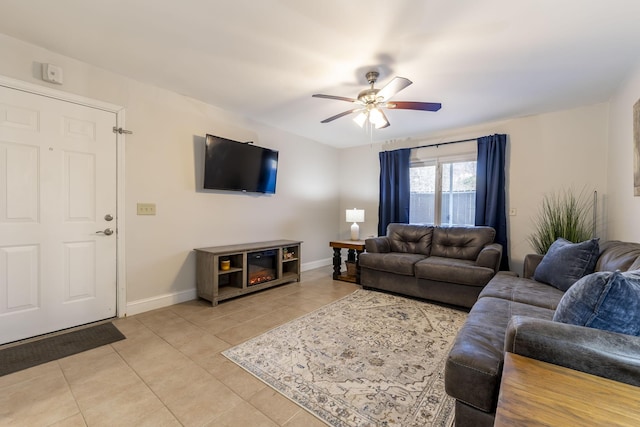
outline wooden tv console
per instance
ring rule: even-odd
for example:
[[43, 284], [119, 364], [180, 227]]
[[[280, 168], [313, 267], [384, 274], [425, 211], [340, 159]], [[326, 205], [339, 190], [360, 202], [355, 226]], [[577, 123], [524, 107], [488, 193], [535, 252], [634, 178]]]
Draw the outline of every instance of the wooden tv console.
[[[215, 306], [223, 300], [265, 289], [285, 283], [295, 281], [300, 281], [300, 250], [302, 242], [289, 240], [277, 240], [273, 241], [201, 248], [196, 248], [196, 270], [197, 292], [198, 297], [208, 300]], [[275, 278], [270, 280], [255, 284], [249, 284], [249, 260], [253, 258], [260, 258], [265, 251], [270, 256], [275, 255]], [[224, 270], [220, 267], [223, 260], [231, 261], [228, 269]]]

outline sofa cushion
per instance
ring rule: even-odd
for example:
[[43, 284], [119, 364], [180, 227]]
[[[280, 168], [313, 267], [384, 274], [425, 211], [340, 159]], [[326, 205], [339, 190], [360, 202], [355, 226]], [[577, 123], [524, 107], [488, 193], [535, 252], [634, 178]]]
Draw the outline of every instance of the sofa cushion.
[[534, 272], [534, 280], [549, 284], [563, 291], [565, 291], [578, 280], [584, 276], [593, 272], [599, 255], [599, 247], [597, 238], [578, 243], [573, 243], [559, 237], [551, 246]]
[[415, 253], [416, 254], [430, 255], [431, 251], [433, 231], [433, 227], [420, 225], [391, 223], [387, 226], [387, 236], [389, 240], [390, 248], [391, 252]]
[[365, 248], [366, 252], [386, 253], [391, 252], [389, 239], [385, 236], [380, 237], [376, 237], [368, 238], [365, 241]]
[[486, 297], [478, 300], [472, 308], [465, 323], [457, 335], [445, 365], [445, 389], [449, 395], [467, 404], [486, 412], [494, 412], [496, 407], [504, 354], [505, 331], [510, 320], [513, 315], [519, 315], [551, 320], [555, 312], [551, 310], [498, 298]]
[[617, 271], [615, 272], [599, 272], [584, 277], [568, 290], [560, 302], [553, 318], [554, 321], [616, 332], [631, 335], [640, 336], [640, 272], [632, 271], [624, 273]]
[[640, 268], [640, 245], [636, 243], [617, 241], [608, 241], [600, 244], [600, 255], [596, 265], [595, 271], [614, 271], [618, 270], [623, 271], [638, 269]]
[[416, 254], [391, 252], [389, 253], [364, 253], [360, 254], [359, 261], [361, 268], [368, 268], [374, 270], [382, 271], [404, 275], [411, 276], [415, 275], [414, 266], [415, 263], [426, 258], [426, 255]]
[[479, 298], [488, 297], [494, 297], [532, 305], [553, 310], [555, 310], [564, 294], [564, 292], [552, 286], [526, 278], [519, 277], [515, 277], [507, 272], [499, 272], [484, 288], [480, 293]]
[[474, 286], [485, 286], [491, 279], [494, 275], [494, 270], [490, 268], [477, 266], [473, 261], [432, 256], [415, 263], [415, 276], [419, 279], [424, 279], [450, 283], [460, 284]]
[[490, 227], [475, 226], [473, 227], [435, 227], [433, 231], [433, 241], [431, 251], [431, 256], [469, 260], [475, 261], [483, 247], [494, 242], [495, 234], [495, 230]]

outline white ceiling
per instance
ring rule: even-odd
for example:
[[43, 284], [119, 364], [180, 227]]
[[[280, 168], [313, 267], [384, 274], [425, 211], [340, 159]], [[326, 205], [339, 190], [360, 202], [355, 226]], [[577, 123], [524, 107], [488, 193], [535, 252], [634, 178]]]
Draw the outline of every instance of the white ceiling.
[[[100, 67], [201, 100], [295, 134], [338, 147], [346, 147], [415, 136], [487, 122], [607, 101], [619, 83], [640, 61], [640, 0], [173, 0], [1, 0], [0, 5], [0, 32]], [[383, 73], [376, 87], [381, 87], [395, 75], [411, 79], [414, 83], [392, 99], [404, 101], [442, 102], [443, 106], [439, 112], [400, 110], [386, 112], [392, 126], [367, 134], [347, 116], [325, 125], [319, 121], [353, 107], [346, 102], [310, 97], [315, 93], [354, 97], [367, 86], [364, 73], [373, 67]]]

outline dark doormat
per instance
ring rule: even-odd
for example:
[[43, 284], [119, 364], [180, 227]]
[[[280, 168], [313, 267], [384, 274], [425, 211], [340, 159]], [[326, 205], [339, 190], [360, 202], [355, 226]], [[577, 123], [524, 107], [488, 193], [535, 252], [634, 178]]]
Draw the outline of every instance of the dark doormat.
[[0, 376], [5, 375], [55, 360], [115, 342], [126, 338], [111, 322], [65, 333], [18, 345], [0, 350]]

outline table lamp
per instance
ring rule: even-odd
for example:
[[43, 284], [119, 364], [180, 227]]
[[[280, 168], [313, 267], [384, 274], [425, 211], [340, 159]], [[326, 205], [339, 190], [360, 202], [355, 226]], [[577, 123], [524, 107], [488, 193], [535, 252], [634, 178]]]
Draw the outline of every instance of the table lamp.
[[364, 222], [365, 218], [365, 211], [361, 209], [346, 209], [346, 222], [352, 222], [351, 229], [351, 240], [359, 240], [359, 229], [358, 222]]

